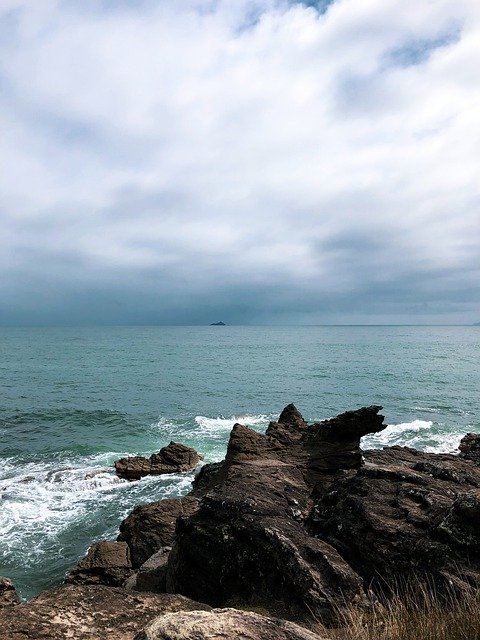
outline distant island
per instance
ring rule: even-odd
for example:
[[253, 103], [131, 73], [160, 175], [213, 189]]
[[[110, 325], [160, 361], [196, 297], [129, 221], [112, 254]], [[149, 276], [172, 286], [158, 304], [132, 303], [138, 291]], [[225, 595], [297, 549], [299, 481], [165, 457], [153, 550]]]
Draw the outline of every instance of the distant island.
[[220, 322], [211, 323], [210, 326], [226, 326], [226, 324], [222, 321], [218, 321]]
[[474, 326], [479, 326], [480, 328], [480, 322], [477, 322], [472, 325]]

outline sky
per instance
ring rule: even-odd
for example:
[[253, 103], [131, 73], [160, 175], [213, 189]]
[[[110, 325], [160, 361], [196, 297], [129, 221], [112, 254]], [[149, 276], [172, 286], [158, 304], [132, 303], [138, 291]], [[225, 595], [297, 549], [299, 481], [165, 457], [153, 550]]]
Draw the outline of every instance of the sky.
[[206, 324], [221, 320], [229, 324], [413, 324], [472, 323], [480, 320], [480, 2], [476, 0], [339, 0], [329, 1], [243, 0], [0, 0], [0, 325], [167, 324]]

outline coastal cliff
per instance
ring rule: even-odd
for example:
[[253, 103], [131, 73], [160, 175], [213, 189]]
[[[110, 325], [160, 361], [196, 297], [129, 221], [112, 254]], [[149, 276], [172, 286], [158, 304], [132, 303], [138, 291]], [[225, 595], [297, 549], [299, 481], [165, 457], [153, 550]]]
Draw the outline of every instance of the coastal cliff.
[[[174, 628], [181, 628], [184, 639], [238, 637], [241, 628], [245, 638], [326, 638], [317, 631], [315, 636], [304, 627], [337, 626], [351, 608], [366, 612], [378, 601], [392, 597], [401, 585], [422, 584], [440, 594], [461, 595], [480, 588], [480, 435], [468, 434], [461, 442], [459, 455], [425, 453], [400, 446], [362, 452], [360, 438], [386, 428], [380, 406], [365, 407], [319, 423], [308, 424], [294, 405], [288, 405], [263, 434], [238, 423], [233, 427], [224, 462], [204, 465], [196, 477], [189, 495], [138, 506], [121, 524], [118, 540], [97, 542], [66, 580], [72, 584], [49, 591], [25, 604], [16, 605], [11, 586], [5, 586], [9, 605], [0, 609], [0, 623], [12, 639], [31, 637], [54, 640], [69, 637], [65, 620], [89, 619], [88, 625], [78, 623], [75, 638], [130, 639], [176, 638]], [[189, 451], [190, 460], [199, 460]]]

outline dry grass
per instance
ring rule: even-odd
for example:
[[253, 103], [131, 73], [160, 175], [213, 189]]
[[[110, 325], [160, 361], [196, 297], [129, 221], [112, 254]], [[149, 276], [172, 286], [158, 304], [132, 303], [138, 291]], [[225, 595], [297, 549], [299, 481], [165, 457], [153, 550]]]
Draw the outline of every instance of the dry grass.
[[480, 640], [480, 594], [472, 590], [466, 594], [439, 599], [430, 592], [423, 590], [415, 596], [396, 597], [385, 605], [376, 607], [366, 614], [353, 609], [343, 616], [342, 628], [335, 631], [329, 630], [330, 637], [340, 640]]

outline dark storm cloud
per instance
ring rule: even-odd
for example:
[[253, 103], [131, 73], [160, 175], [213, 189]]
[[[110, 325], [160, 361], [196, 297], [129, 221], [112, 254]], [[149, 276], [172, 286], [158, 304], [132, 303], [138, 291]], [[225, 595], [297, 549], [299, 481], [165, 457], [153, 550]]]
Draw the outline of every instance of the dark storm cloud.
[[220, 318], [230, 323], [407, 322], [471, 322], [480, 316], [479, 281], [478, 102], [479, 12], [474, 0], [422, 4], [402, 1], [289, 2], [285, 0], [96, 2], [5, 0], [0, 11], [0, 36], [4, 53], [1, 65], [2, 197], [0, 204], [0, 322], [25, 324], [72, 323], [207, 323]]

